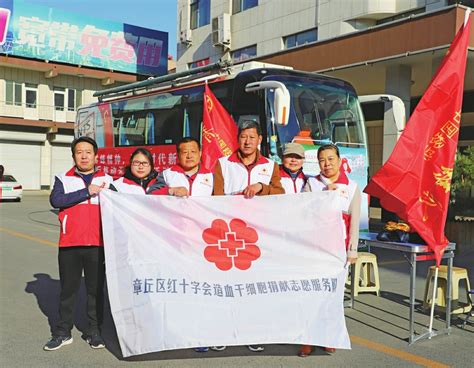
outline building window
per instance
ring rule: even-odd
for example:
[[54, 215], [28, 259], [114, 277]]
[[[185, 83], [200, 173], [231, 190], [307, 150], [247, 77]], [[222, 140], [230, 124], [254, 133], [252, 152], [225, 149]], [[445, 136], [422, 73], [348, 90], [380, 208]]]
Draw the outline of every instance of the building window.
[[317, 41], [317, 29], [312, 29], [307, 31], [306, 31], [295, 34], [285, 37], [284, 38], [284, 48], [287, 49], [303, 45], [308, 43]]
[[74, 89], [69, 89], [67, 90], [68, 94], [68, 104], [67, 102], [68, 107], [68, 111], [76, 111], [78, 107], [82, 104], [82, 91]]
[[206, 25], [210, 23], [210, 0], [192, 0], [190, 6], [191, 20], [190, 24], [192, 30]]
[[210, 58], [206, 58], [204, 59], [198, 60], [188, 64], [188, 69], [193, 69], [199, 67], [205, 66], [209, 64], [210, 62]]
[[37, 107], [37, 85], [34, 84], [30, 84], [26, 83], [25, 86], [25, 97], [26, 107], [36, 109]]
[[64, 111], [65, 105], [65, 90], [67, 89], [60, 87], [54, 87], [54, 107], [56, 111]]
[[23, 87], [21, 83], [14, 82], [12, 81], [6, 81], [6, 90], [5, 97], [6, 95], [5, 103], [8, 105], [12, 105], [21, 106], [22, 104]]
[[258, 0], [233, 0], [233, 7], [232, 11], [234, 15], [235, 14], [248, 9], [251, 8], [258, 6]]
[[257, 47], [258, 46], [255, 45], [236, 50], [232, 53], [232, 60], [235, 62], [243, 61], [244, 60], [255, 57], [257, 54]]
[[67, 105], [67, 111], [76, 111], [78, 107], [82, 104], [82, 91], [74, 89], [59, 87], [54, 87], [54, 107], [56, 111], [65, 111]]

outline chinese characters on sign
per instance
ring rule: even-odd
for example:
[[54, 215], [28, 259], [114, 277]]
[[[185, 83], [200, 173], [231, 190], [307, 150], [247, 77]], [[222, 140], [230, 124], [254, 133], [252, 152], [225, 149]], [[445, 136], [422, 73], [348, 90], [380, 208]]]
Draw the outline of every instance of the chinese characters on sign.
[[[131, 155], [138, 147], [105, 148], [100, 148], [98, 154], [97, 168], [116, 178], [124, 175], [126, 166], [128, 166]], [[176, 164], [177, 160], [177, 155], [174, 145], [169, 145], [165, 146], [148, 146], [146, 147], [152, 154], [155, 170], [160, 171]]]
[[89, 62], [97, 66], [106, 67], [109, 63], [118, 62], [135, 65], [143, 65], [147, 67], [155, 68], [159, 66], [163, 45], [163, 41], [120, 31], [116, 32], [101, 29], [89, 24], [81, 29], [76, 25], [65, 22], [51, 22], [47, 20], [42, 20], [37, 17], [28, 17], [20, 16], [19, 21], [18, 45], [27, 48], [36, 56], [46, 55], [48, 49], [55, 50], [56, 58], [51, 60], [62, 61], [64, 55], [71, 62], [68, 57], [72, 54], [82, 57], [84, 61], [88, 58], [95, 58], [101, 61]]
[[216, 141], [221, 151], [224, 156], [228, 156], [232, 154], [232, 150], [227, 144], [220, 136], [219, 133], [215, 132], [213, 128], [207, 129], [207, 128], [203, 126], [202, 131], [202, 137], [206, 142], [210, 143], [214, 138]]
[[452, 121], [448, 120], [433, 136], [425, 147], [424, 154], [424, 160], [427, 161], [431, 160], [436, 152], [440, 149], [444, 147], [446, 143], [446, 139], [452, 139], [455, 134], [459, 131], [460, 124], [461, 112], [457, 111], [452, 119]]
[[[460, 128], [461, 111], [456, 111], [452, 119], [445, 122], [443, 126], [437, 131], [433, 135], [430, 139], [424, 150], [424, 161], [431, 161], [436, 154], [451, 140], [456, 136], [456, 138]], [[446, 167], [441, 165], [438, 172], [433, 171], [434, 184], [434, 188], [439, 187], [446, 193], [449, 193], [450, 189], [451, 180], [453, 172], [453, 168]], [[435, 199], [436, 196], [429, 190], [425, 190], [419, 198], [419, 202], [422, 203], [423, 211], [422, 221], [426, 222], [430, 219], [428, 207], [441, 207], [440, 202]]]
[[24, 3], [20, 0], [15, 0], [8, 35], [8, 46], [0, 47], [0, 51], [8, 54], [52, 61], [56, 61], [128, 72], [152, 75], [166, 74], [167, 70], [168, 37], [167, 33], [120, 23], [85, 17], [81, 17], [56, 9]]
[[214, 297], [245, 297], [276, 293], [324, 292], [333, 293], [337, 292], [337, 278], [322, 278], [295, 280], [265, 281], [251, 283], [233, 284], [223, 284], [192, 281], [188, 281], [185, 279], [144, 277], [133, 280], [132, 289], [132, 293], [136, 295], [143, 294], [181, 294], [198, 295]]

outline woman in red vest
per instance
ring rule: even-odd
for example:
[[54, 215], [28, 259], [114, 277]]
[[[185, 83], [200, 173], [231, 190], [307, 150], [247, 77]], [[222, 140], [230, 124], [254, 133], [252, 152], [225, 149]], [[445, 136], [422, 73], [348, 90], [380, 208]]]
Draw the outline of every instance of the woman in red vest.
[[[303, 191], [337, 190], [344, 199], [343, 217], [345, 226], [345, 236], [347, 256], [347, 262], [352, 264], [356, 262], [357, 258], [357, 250], [359, 239], [359, 225], [360, 215], [361, 193], [356, 182], [348, 178], [344, 170], [341, 170], [341, 160], [339, 150], [337, 146], [333, 144], [322, 145], [318, 150], [318, 158], [320, 169], [320, 174], [315, 177], [309, 178]], [[297, 356], [306, 357], [312, 353], [313, 347], [309, 345], [302, 345]], [[335, 348], [329, 347], [324, 347], [325, 352], [335, 353]]]
[[116, 180], [111, 184], [110, 189], [123, 193], [140, 194], [145, 195], [151, 185], [155, 183], [158, 174], [154, 169], [153, 157], [147, 149], [141, 148], [137, 148], [132, 154], [130, 158], [130, 164], [126, 169], [124, 176]]

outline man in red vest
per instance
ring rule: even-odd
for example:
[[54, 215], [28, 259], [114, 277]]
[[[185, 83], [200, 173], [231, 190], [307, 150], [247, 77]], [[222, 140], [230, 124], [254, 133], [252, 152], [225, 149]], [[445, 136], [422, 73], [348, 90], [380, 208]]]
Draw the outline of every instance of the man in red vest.
[[[242, 195], [246, 198], [253, 198], [256, 196], [280, 194], [285, 193], [280, 181], [279, 168], [275, 162], [262, 156], [258, 148], [262, 141], [262, 136], [260, 126], [257, 122], [251, 121], [244, 121], [239, 125], [238, 136], [238, 150], [230, 156], [220, 158], [217, 162], [214, 170], [214, 195]], [[254, 352], [262, 352], [265, 348], [261, 345], [248, 345], [249, 349]], [[225, 349], [224, 345], [210, 348], [219, 351]]]
[[201, 162], [201, 147], [199, 141], [191, 137], [183, 137], [177, 144], [178, 164], [171, 167], [165, 170], [159, 175], [155, 184], [150, 187], [148, 194], [159, 195], [168, 195], [180, 197], [197, 196], [211, 196], [213, 191], [213, 174], [204, 168]]
[[98, 194], [112, 182], [113, 178], [95, 168], [98, 147], [96, 142], [88, 137], [81, 137], [74, 140], [71, 147], [72, 155], [75, 165], [65, 173], [56, 175], [53, 189], [50, 196], [50, 202], [53, 207], [59, 209], [60, 232], [58, 261], [61, 287], [59, 309], [59, 321], [53, 329], [52, 337], [44, 347], [45, 351], [53, 351], [73, 342], [71, 334], [73, 324], [75, 297], [79, 289], [83, 271], [87, 293], [87, 308], [88, 326], [81, 336], [95, 349], [104, 348], [105, 344], [100, 334], [100, 327], [103, 315], [103, 290], [105, 274], [103, 245]]
[[256, 196], [279, 194], [285, 193], [280, 181], [279, 168], [275, 162], [262, 156], [258, 148], [262, 141], [262, 136], [259, 124], [253, 121], [244, 121], [239, 125], [238, 138], [238, 150], [228, 157], [223, 157], [218, 160], [214, 169], [214, 195], [244, 195], [245, 198], [252, 198]]

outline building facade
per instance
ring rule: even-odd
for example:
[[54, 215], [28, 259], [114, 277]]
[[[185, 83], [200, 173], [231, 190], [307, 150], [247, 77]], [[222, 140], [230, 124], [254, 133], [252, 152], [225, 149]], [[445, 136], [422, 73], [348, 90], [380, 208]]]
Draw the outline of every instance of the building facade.
[[449, 1], [439, 0], [302, 0], [295, 1], [278, 0], [178, 0], [178, 48], [177, 72], [222, 59], [231, 59], [235, 62], [266, 55], [319, 41], [333, 38], [372, 27], [408, 16], [438, 9], [446, 6]]
[[[456, 33], [463, 23], [466, 6], [474, 6], [474, 1], [426, 0], [304, 0], [296, 1], [274, 0], [178, 0], [177, 72], [225, 59], [238, 63], [244, 60], [253, 60], [289, 66], [299, 70], [322, 73], [349, 81], [360, 95], [391, 94], [401, 98], [405, 104], [407, 119], [424, 92]], [[384, 137], [398, 133], [383, 125], [384, 107], [374, 105], [365, 107], [371, 166], [370, 173], [376, 172], [392, 151], [393, 143], [384, 145]], [[460, 145], [465, 146], [474, 144], [474, 26], [471, 30], [471, 37], [466, 74]]]
[[0, 162], [5, 168], [5, 173], [14, 175], [25, 189], [47, 189], [51, 187], [54, 175], [72, 166], [70, 146], [74, 136], [74, 124], [77, 108], [81, 105], [97, 102], [92, 94], [98, 90], [146, 78], [150, 75], [166, 74], [168, 63], [167, 33], [124, 24], [79, 16], [54, 9], [30, 4], [21, 0], [8, 0], [0, 6], [1, 30], [5, 30], [0, 39]]

